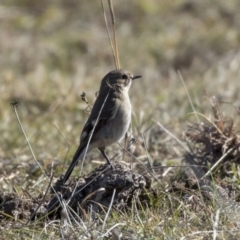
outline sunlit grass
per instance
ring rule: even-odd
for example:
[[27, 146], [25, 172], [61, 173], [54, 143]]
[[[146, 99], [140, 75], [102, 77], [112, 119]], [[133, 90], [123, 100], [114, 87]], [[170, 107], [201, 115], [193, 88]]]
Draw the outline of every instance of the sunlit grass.
[[[0, 141], [1, 173], [1, 190], [8, 192], [16, 192], [22, 196], [21, 187], [26, 188], [35, 197], [45, 190], [47, 181], [42, 180], [42, 174], [34, 160], [19, 126], [13, 109], [10, 103], [15, 100], [19, 101], [18, 113], [36, 156], [49, 175], [53, 164], [55, 179], [64, 171], [63, 161], [67, 166], [78, 144], [79, 136], [88, 114], [85, 110], [86, 105], [81, 99], [80, 95], [84, 90], [91, 105], [94, 101], [100, 81], [104, 75], [115, 67], [105, 28], [99, 1], [44, 1], [12, 0], [1, 3], [0, 10], [2, 14], [0, 30], [1, 35], [0, 44], [1, 53], [0, 62], [0, 117], [1, 121], [0, 128], [1, 136]], [[160, 122], [181, 139], [189, 121], [196, 121], [185, 90], [177, 73], [180, 70], [196, 110], [204, 114], [209, 114], [211, 107], [207, 98], [215, 94], [223, 103], [222, 110], [238, 123], [240, 82], [239, 77], [239, 4], [237, 0], [225, 1], [176, 1], [170, 2], [153, 0], [129, 1], [114, 1], [117, 24], [117, 33], [121, 66], [144, 77], [133, 84], [130, 93], [133, 106], [132, 136], [137, 139], [134, 152], [147, 163], [145, 156], [146, 150], [142, 144], [144, 136], [150, 157], [163, 165], [180, 165], [183, 152], [180, 146], [156, 125], [156, 121]], [[159, 197], [152, 207], [136, 209], [134, 205], [129, 213], [113, 211], [107, 222], [106, 230], [118, 223], [124, 223], [118, 230], [137, 239], [190, 239], [212, 238], [216, 209], [214, 202], [202, 203], [200, 211], [195, 211], [194, 206], [183, 201], [180, 195], [165, 192], [165, 188], [157, 187]], [[31, 223], [31, 228], [14, 229], [7, 221], [1, 221], [5, 239], [35, 239], [40, 236], [44, 239], [59, 238], [59, 224], [50, 223], [44, 229]], [[239, 234], [230, 220], [221, 215], [219, 225], [219, 238], [224, 239]], [[99, 236], [102, 222], [96, 220], [96, 225], [88, 219], [86, 226], [90, 229], [87, 235], [79, 225], [71, 231], [84, 233], [90, 240], [90, 235]], [[96, 151], [90, 154], [85, 171], [89, 172], [98, 165], [92, 162], [100, 157]], [[234, 169], [235, 179], [231, 182], [239, 182], [238, 169]], [[169, 178], [165, 178], [161, 187], [167, 187]], [[120, 151], [118, 146], [107, 149], [115, 152]], [[127, 161], [135, 161], [128, 157]]]

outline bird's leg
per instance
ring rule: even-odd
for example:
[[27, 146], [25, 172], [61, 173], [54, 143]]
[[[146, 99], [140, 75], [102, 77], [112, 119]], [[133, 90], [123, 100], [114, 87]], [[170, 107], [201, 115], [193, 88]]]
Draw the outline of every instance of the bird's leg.
[[106, 154], [105, 152], [105, 148], [104, 147], [100, 147], [98, 148], [104, 157], [107, 161], [109, 165], [110, 165], [113, 170], [114, 168], [110, 160]]

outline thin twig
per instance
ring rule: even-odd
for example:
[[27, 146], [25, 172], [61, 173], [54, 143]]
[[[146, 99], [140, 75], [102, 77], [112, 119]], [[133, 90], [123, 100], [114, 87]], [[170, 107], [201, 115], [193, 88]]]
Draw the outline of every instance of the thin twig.
[[106, 28], [109, 40], [112, 50], [113, 55], [116, 68], [117, 70], [118, 68], [118, 63], [114, 49], [111, 38], [108, 26], [106, 15], [105, 11], [104, 6], [103, 0], [101, 0], [101, 3], [104, 17], [105, 23]]
[[151, 171], [149, 170], [152, 168], [148, 168], [136, 157], [127, 149], [126, 149], [118, 143], [117, 143], [119, 147], [127, 153], [141, 165], [146, 171], [148, 173], [160, 184], [161, 184], [161, 183], [155, 174]]
[[85, 150], [82, 162], [80, 171], [80, 175], [81, 175], [83, 167], [83, 166], [87, 152], [87, 151], [89, 147], [90, 142], [92, 138], [94, 132], [97, 124], [98, 124], [100, 116], [104, 106], [105, 106], [107, 100], [110, 92], [110, 88], [109, 91], [105, 98], [103, 103], [99, 112], [95, 123], [91, 132], [90, 131], [90, 135], [86, 146], [86, 150]]
[[66, 160], [70, 149], [70, 145], [67, 140], [66, 138], [59, 128], [56, 123], [53, 123], [54, 125], [60, 133], [67, 144], [67, 150], [62, 166], [62, 173], [65, 167]]
[[152, 162], [151, 162], [149, 154], [147, 149], [146, 142], [144, 138], [144, 134], [142, 132], [141, 136], [142, 135], [143, 142], [145, 150], [147, 157], [148, 162], [151, 169], [154, 171], [153, 168]]
[[205, 119], [214, 126], [214, 127], [221, 135], [225, 137], [225, 134], [220, 130], [216, 124], [209, 119], [204, 115], [200, 113], [196, 112], [196, 114], [204, 118]]
[[[66, 203], [66, 206], [68, 206], [72, 198], [78, 194], [80, 192], [94, 181], [106, 171], [108, 170], [108, 167], [106, 168], [97, 175], [90, 181], [80, 189], [77, 191], [76, 192], [77, 187], [77, 183], [75, 186], [74, 190], [73, 190], [71, 195], [66, 201], [65, 199]], [[51, 212], [54, 208], [54, 207], [57, 208], [59, 207], [58, 204], [59, 201], [61, 204], [61, 201], [57, 193], [55, 191], [56, 196], [58, 197], [58, 201], [55, 201], [52, 205], [50, 209]]]
[[12, 104], [17, 120], [23, 133], [28, 145], [32, 155], [35, 161], [47, 179], [48, 177], [45, 172], [44, 170], [37, 159], [32, 148], [28, 138], [24, 129], [21, 123], [17, 110], [17, 105], [13, 104]]
[[13, 106], [16, 117], [22, 131], [26, 140], [32, 155], [35, 161], [39, 167], [49, 183], [49, 184], [54, 192], [58, 198], [59, 202], [60, 202], [59, 196], [58, 195], [54, 188], [51, 185], [51, 180], [49, 180], [49, 178], [45, 172], [41, 165], [37, 159], [31, 146], [30, 142], [22, 125], [17, 111], [17, 104], [13, 103], [12, 106]]
[[218, 209], [216, 213], [215, 220], [213, 224], [213, 240], [216, 240], [217, 238], [217, 234], [218, 230], [217, 229], [219, 221], [220, 209]]
[[108, 208], [108, 210], [104, 219], [104, 221], [102, 227], [102, 231], [103, 233], [106, 223], [107, 219], [111, 210], [113, 203], [116, 191], [116, 189], [113, 190], [112, 198], [110, 204]]
[[233, 151], [233, 148], [231, 148], [216, 162], [208, 171], [200, 180], [201, 180], [206, 177], [209, 176], [216, 167], [229, 153]]
[[191, 99], [189, 92], [185, 84], [185, 82], [182, 76], [180, 71], [179, 70], [177, 71], [180, 79], [183, 85], [189, 101], [194, 114], [195, 114], [196, 120], [197, 118], [198, 123], [200, 123], [200, 120], [197, 114], [196, 115], [196, 110]]
[[26, 227], [29, 223], [33, 218], [37, 212], [38, 210], [39, 209], [46, 198], [48, 192], [52, 182], [53, 176], [53, 171], [51, 171], [51, 174], [49, 183], [46, 191], [45, 192], [45, 193], [41, 201], [38, 206], [35, 210], [31, 215], [29, 219], [25, 225]]
[[116, 57], [117, 63], [117, 68], [120, 69], [119, 55], [118, 52], [117, 40], [116, 33], [115, 22], [116, 24], [115, 19], [114, 11], [113, 7], [112, 2], [111, 0], [108, 0], [109, 7], [111, 15], [112, 23], [113, 27], [114, 43]]
[[179, 139], [173, 134], [163, 126], [160, 122], [154, 121], [158, 125], [170, 136], [182, 147], [185, 151], [189, 153], [189, 151]]
[[102, 171], [98, 173], [100, 174], [97, 175], [90, 181], [80, 189], [77, 191], [76, 192], [76, 187], [73, 192], [73, 193], [69, 199], [68, 198], [68, 202], [67, 205], [69, 203], [72, 198], [73, 197], [80, 193], [82, 190], [93, 182], [106, 171], [108, 170], [108, 167], [106, 168]]
[[[124, 226], [128, 223], [116, 223], [115, 225], [108, 229], [106, 233], [102, 235], [101, 234], [101, 239], [105, 237], [108, 237], [108, 234], [115, 228], [119, 226]], [[119, 237], [118, 239], [120, 239]]]

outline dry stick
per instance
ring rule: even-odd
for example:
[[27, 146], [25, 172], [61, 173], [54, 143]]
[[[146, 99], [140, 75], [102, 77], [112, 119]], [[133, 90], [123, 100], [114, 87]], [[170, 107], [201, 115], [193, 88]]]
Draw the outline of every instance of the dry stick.
[[[84, 218], [82, 219], [77, 212], [73, 211], [71, 214], [71, 218], [72, 218], [76, 225], [81, 226], [85, 232], [86, 235], [89, 231], [89, 229], [86, 225], [84, 221], [85, 220], [82, 220], [84, 219], [87, 218], [86, 212], [82, 213], [84, 214]], [[78, 205], [81, 211], [83, 211], [83, 210], [78, 202]], [[79, 222], [77, 221], [78, 219], [79, 221]], [[77, 239], [79, 239], [78, 237]]]
[[32, 196], [31, 195], [28, 191], [28, 190], [23, 188], [22, 186], [21, 188], [22, 192], [26, 195], [26, 197], [30, 198], [32, 202], [33, 201], [36, 202], [37, 200]]
[[47, 178], [48, 178], [45, 172], [40, 164], [36, 158], [35, 154], [34, 153], [28, 138], [22, 125], [20, 119], [18, 115], [18, 113], [16, 109], [16, 105], [13, 105], [14, 111], [17, 118], [17, 120], [23, 133], [29, 147], [32, 155], [35, 161], [45, 176]]
[[115, 21], [115, 17], [113, 8], [112, 1], [110, 0], [108, 0], [109, 7], [111, 15], [112, 23], [113, 27], [114, 41], [115, 52], [116, 56], [117, 64], [117, 68], [120, 69], [120, 64], [118, 51], [117, 42], [116, 34], [115, 23], [116, 23]]
[[60, 133], [67, 144], [68, 147], [67, 150], [63, 163], [62, 168], [62, 172], [63, 172], [67, 157], [68, 154], [70, 149], [70, 145], [67, 140], [66, 138], [59, 128], [56, 123], [53, 123], [54, 125]]
[[200, 120], [197, 114], [196, 115], [196, 111], [192, 101], [190, 95], [186, 86], [183, 78], [180, 71], [179, 70], [177, 71], [180, 79], [183, 85], [187, 95], [189, 101], [192, 109], [199, 124]]
[[[81, 218], [77, 213], [73, 211], [70, 217], [67, 210], [67, 207], [65, 202], [64, 200], [62, 205], [64, 206], [64, 207], [61, 212], [61, 221], [65, 222], [63, 223], [65, 224], [68, 219], [68, 221], [69, 225], [71, 223], [72, 225], [70, 226], [74, 226], [73, 225], [71, 221], [72, 219], [77, 226], [78, 224], [78, 226], [83, 228], [85, 232], [88, 232], [88, 228], [87, 227]], [[79, 239], [79, 237], [77, 237], [74, 239]], [[75, 230], [74, 233], [76, 236]], [[86, 217], [85, 214], [84, 216]], [[79, 206], [79, 203], [78, 204]], [[71, 217], [71, 220], [70, 218]]]
[[79, 193], [86, 187], [92, 183], [94, 181], [106, 171], [109, 169], [107, 168], [106, 168], [102, 171], [98, 173], [100, 174], [97, 175], [90, 181], [80, 189], [77, 191], [76, 192], [76, 187], [73, 192], [74, 194], [73, 193], [69, 199], [68, 203], [67, 204], [70, 202], [71, 198], [78, 194]]
[[91, 132], [90, 131], [90, 135], [86, 146], [86, 150], [85, 150], [82, 162], [80, 171], [80, 175], [81, 175], [83, 167], [83, 166], [87, 152], [87, 151], [89, 147], [90, 142], [92, 138], [93, 134], [97, 124], [98, 124], [99, 119], [104, 106], [105, 106], [107, 100], [110, 92], [110, 88], [109, 87], [109, 91], [106, 97], [105, 98], [103, 103], [98, 114], [96, 121]]
[[146, 171], [147, 172], [160, 184], [161, 184], [161, 183], [158, 178], [157, 178], [153, 172], [151, 172], [149, 168], [148, 168], [136, 157], [127, 149], [126, 149], [118, 143], [117, 143], [120, 147], [120, 148], [126, 152], [127, 153], [141, 165]]
[[40, 203], [36, 209], [31, 215], [29, 219], [25, 225], [26, 227], [28, 224], [35, 215], [37, 212], [39, 208], [40, 208], [44, 201], [46, 197], [52, 182], [53, 178], [53, 171], [51, 171], [51, 174], [49, 183], [46, 191], [45, 192], [45, 193]]
[[213, 96], [208, 100], [210, 100], [212, 107], [213, 112], [215, 117], [218, 121], [221, 120], [222, 122], [223, 118], [223, 115], [221, 111], [220, 110], [219, 103], [216, 97], [214, 96]]
[[[124, 226], [128, 223], [116, 223], [115, 225], [108, 229], [106, 233], [101, 236], [102, 238], [107, 237], [108, 237], [108, 234], [117, 227], [120, 226]], [[121, 239], [122, 238], [118, 238], [116, 239]], [[113, 238], [115, 239], [117, 238]]]
[[86, 93], [83, 91], [81, 95], [80, 94], [82, 101], [83, 101], [87, 104], [87, 108], [85, 109], [88, 109], [88, 107], [91, 111], [92, 109], [92, 107], [89, 103], [86, 97]]
[[192, 236], [190, 237], [197, 235], [203, 236], [201, 235], [205, 234], [209, 234], [214, 232], [211, 230], [209, 231], [196, 231], [192, 233], [188, 234], [180, 239], [180, 240], [191, 239], [193, 238], [188, 238], [188, 237]]
[[[196, 165], [192, 164], [194, 165], [171, 165], [172, 168], [187, 167], [198, 167], [207, 168], [207, 166], [195, 164]], [[169, 168], [169, 166], [155, 166], [157, 167], [153, 167], [153, 169], [164, 168]]]
[[112, 50], [113, 55], [116, 68], [117, 70], [118, 68], [118, 63], [114, 49], [110, 35], [108, 25], [105, 11], [104, 7], [103, 0], [101, 0], [102, 7], [105, 23], [107, 32], [109, 40]]
[[[128, 138], [128, 134], [127, 131], [124, 137], [124, 149], [127, 149], [127, 142]], [[123, 151], [122, 157], [122, 161], [124, 161], [125, 155], [125, 151]]]
[[218, 209], [216, 213], [215, 220], [213, 223], [213, 240], [216, 240], [217, 239], [218, 225], [219, 221], [220, 209]]
[[106, 189], [104, 188], [100, 188], [94, 191], [89, 194], [82, 200], [81, 205], [84, 206], [85, 202], [94, 195], [98, 193], [105, 192], [106, 192]]
[[196, 112], [196, 114], [204, 118], [205, 119], [214, 126], [214, 127], [221, 135], [225, 136], [223, 132], [219, 129], [215, 123], [214, 123], [204, 115], [200, 113]]
[[16, 111], [17, 104], [12, 104], [12, 105], [14, 109], [15, 114], [17, 118], [17, 120], [23, 133], [29, 147], [32, 155], [35, 161], [39, 167], [49, 183], [49, 187], [50, 185], [51, 187], [56, 195], [57, 195], [59, 201], [60, 203], [60, 200], [58, 196], [56, 191], [55, 190], [51, 185], [51, 179], [50, 181], [44, 170], [38, 161], [34, 153], [28, 138], [22, 125], [19, 117], [18, 114], [17, 109]]
[[107, 219], [111, 210], [113, 203], [116, 191], [116, 189], [114, 188], [111, 201], [106, 215], [104, 219], [104, 221], [102, 227], [102, 231], [103, 233], [106, 223]]
[[[97, 118], [89, 137], [82, 161], [81, 167], [80, 170], [80, 175], [81, 175], [83, 167], [83, 166], [87, 152], [90, 142], [92, 138], [93, 133], [99, 120], [100, 116], [104, 106], [109, 95], [109, 91], [102, 105]], [[67, 201], [66, 205], [68, 205], [72, 198], [73, 197], [78, 193], [81, 191], [89, 184], [99, 176], [99, 175], [82, 188], [76, 192], [77, 187], [77, 183], [75, 186], [74, 190], [73, 190], [71, 195]], [[57, 193], [54, 191], [58, 198], [58, 202], [56, 201], [51, 207], [52, 210], [58, 203], [59, 202], [61, 202], [59, 197]], [[101, 172], [101, 174], [107, 170], [108, 168], [105, 169], [105, 170]], [[58, 205], [57, 207], [59, 207]]]
[[150, 157], [147, 149], [146, 142], [144, 138], [144, 134], [142, 132], [141, 136], [142, 134], [142, 138], [143, 140], [144, 146], [146, 153], [148, 162], [151, 169], [152, 170], [154, 171], [152, 163], [150, 159]]
[[[83, 157], [81, 166], [80, 171], [80, 175], [81, 175], [83, 167], [83, 166], [87, 152], [87, 151], [89, 147], [90, 142], [92, 138], [93, 134], [97, 124], [98, 124], [99, 119], [104, 106], [108, 98], [110, 92], [110, 88], [109, 91], [106, 97], [105, 98], [105, 99], [98, 114], [96, 121], [91, 132], [90, 131], [90, 135], [86, 146], [86, 151], [85, 149], [84, 155]], [[77, 186], [77, 183], [73, 191], [69, 201], [70, 201], [74, 194], [76, 190]]]
[[[183, 148], [184, 149], [188, 152], [189, 152], [179, 140], [171, 133], [166, 129], [158, 122], [156, 122], [159, 126], [163, 128], [166, 132], [178, 142]], [[233, 201], [229, 198], [228, 199], [228, 206], [233, 206], [237, 203], [234, 201]], [[231, 150], [230, 148], [226, 154], [225, 153], [223, 157], [218, 160], [218, 163], [228, 154], [233, 150], [232, 147]], [[201, 169], [197, 169], [200, 170], [200, 173], [198, 174], [195, 172], [196, 177], [201, 180], [203, 178], [207, 176], [200, 177], [196, 176], [200, 174], [203, 175], [203, 171], [202, 173]], [[217, 193], [216, 192], [214, 197], [216, 201], [220, 199], [218, 198], [222, 199], [221, 198], [220, 194]], [[220, 208], [221, 210], [225, 208], [226, 208], [226, 206], [222, 206], [220, 203]], [[237, 216], [237, 218], [239, 218], [238, 215], [240, 216], [240, 212], [239, 214], [236, 210], [235, 213]], [[230, 216], [230, 214], [228, 213], [224, 213], [228, 216]], [[219, 129], [217, 130], [221, 132]], [[200, 185], [200, 189], [202, 188]], [[182, 239], [186, 239], [184, 238], [186, 237], [182, 238]], [[211, 232], [213, 232], [212, 230]]]
[[189, 153], [189, 150], [187, 149], [186, 148], [182, 142], [174, 135], [161, 124], [160, 122], [153, 120], [158, 125], [170, 136], [176, 141], [177, 141], [177, 142], [185, 151]]
[[233, 148], [231, 148], [216, 162], [208, 171], [200, 180], [201, 180], [210, 175], [213, 170], [214, 169], [215, 169], [218, 164], [231, 152], [233, 151]]
[[[154, 121], [155, 122], [170, 136], [189, 154], [192, 154], [189, 151], [179, 139], [168, 130], [163, 126], [160, 122]], [[198, 172], [198, 174], [195, 170], [194, 173], [197, 179], [200, 179], [202, 177], [203, 173], [200, 169], [196, 168], [195, 168]], [[195, 164], [190, 164], [193, 165]]]

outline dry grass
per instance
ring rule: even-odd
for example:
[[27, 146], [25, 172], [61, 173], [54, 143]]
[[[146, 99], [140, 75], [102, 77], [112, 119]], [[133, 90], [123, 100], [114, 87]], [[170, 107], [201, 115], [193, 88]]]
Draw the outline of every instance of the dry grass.
[[[112, 209], [103, 228], [106, 214], [100, 213], [92, 220], [88, 214], [75, 222], [48, 221], [42, 220], [24, 225], [27, 221], [24, 217], [20, 219], [18, 211], [10, 218], [1, 217], [0, 222], [1, 234], [4, 239], [61, 239], [101, 239], [113, 226], [112, 239], [116, 239], [121, 234], [127, 239], [239, 239], [238, 225], [239, 177], [239, 96], [240, 85], [239, 76], [240, 55], [239, 50], [239, 4], [238, 0], [190, 1], [181, 0], [169, 2], [152, 0], [128, 1], [114, 1], [117, 24], [117, 33], [121, 66], [145, 77], [132, 86], [130, 94], [134, 110], [130, 134], [136, 141], [129, 149], [136, 159], [126, 154], [125, 160], [133, 163], [133, 167], [139, 171], [143, 170], [139, 161], [146, 166], [152, 165], [158, 181], [152, 181], [152, 186], [157, 192], [157, 197], [152, 199], [148, 208], [133, 203], [129, 211], [117, 211]], [[78, 143], [80, 132], [87, 116], [86, 103], [81, 100], [80, 94], [85, 91], [89, 102], [93, 103], [101, 78], [115, 67], [103, 20], [100, 3], [96, 1], [44, 1], [13, 0], [1, 2], [0, 11], [1, 24], [0, 29], [0, 76], [1, 80], [0, 91], [0, 134], [0, 187], [3, 192], [29, 200], [41, 198], [48, 185], [48, 181], [33, 158], [10, 103], [16, 100], [20, 102], [17, 111], [37, 159], [47, 174], [54, 173], [54, 183], [69, 163]], [[188, 141], [182, 143], [188, 151], [188, 156], [195, 157], [196, 163], [201, 165], [201, 178], [229, 149], [236, 148], [220, 161], [203, 182], [196, 181], [195, 175], [184, 166], [189, 163], [181, 161], [187, 156], [186, 151], [169, 135], [155, 123], [159, 122], [180, 140], [184, 142], [184, 134], [188, 133]], [[103, 161], [96, 150], [88, 155], [84, 170], [88, 174]], [[180, 70], [194, 106], [199, 115], [200, 123], [196, 118], [176, 70]], [[220, 110], [212, 114], [208, 96], [216, 96]], [[121, 149], [118, 145], [108, 148], [109, 156], [121, 159]], [[187, 145], [192, 148], [190, 155]], [[212, 187], [208, 191], [204, 186]]]

